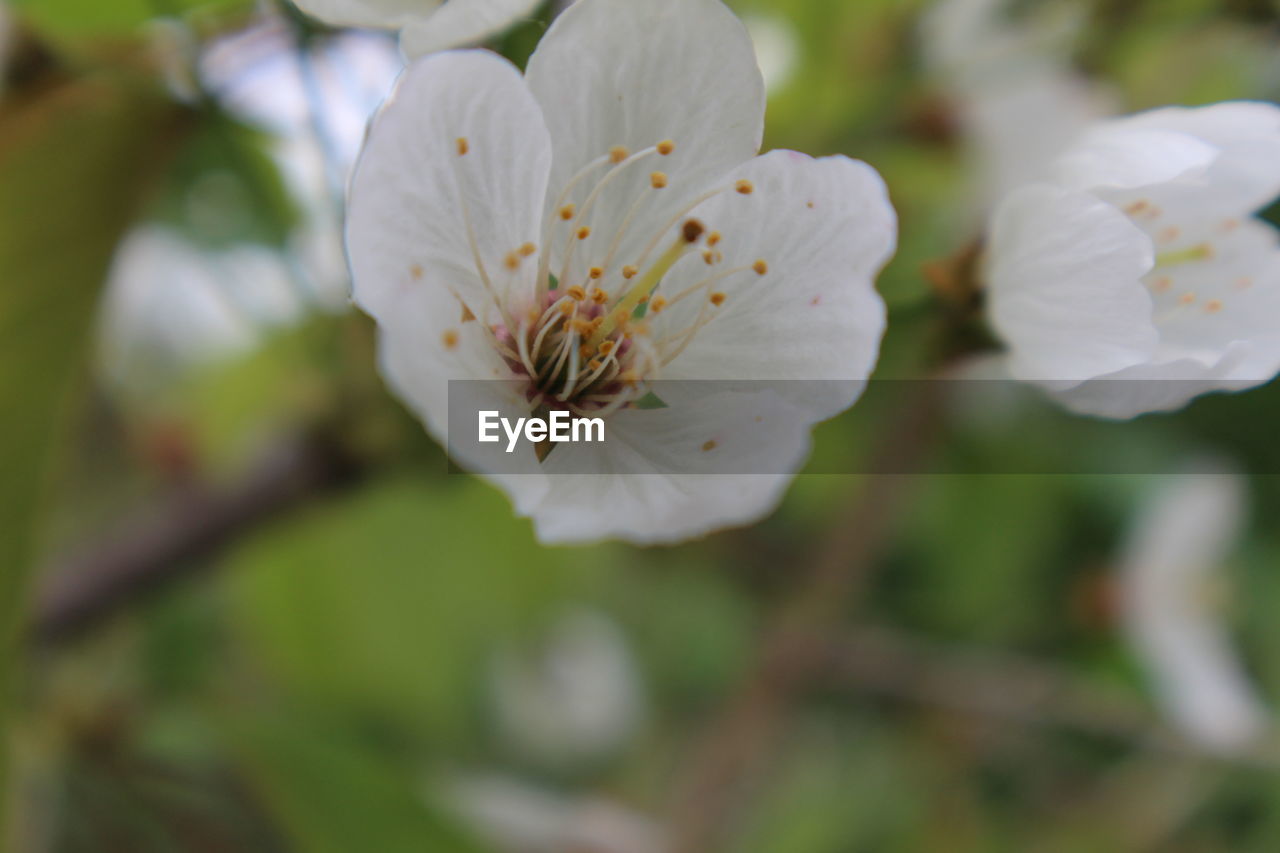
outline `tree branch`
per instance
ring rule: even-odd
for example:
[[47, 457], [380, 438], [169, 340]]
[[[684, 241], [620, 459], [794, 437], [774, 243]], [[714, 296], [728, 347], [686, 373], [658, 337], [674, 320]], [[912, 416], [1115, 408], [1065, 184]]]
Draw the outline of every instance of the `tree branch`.
[[69, 639], [88, 629], [140, 597], [152, 593], [205, 564], [243, 534], [323, 494], [349, 484], [359, 472], [359, 466], [333, 442], [317, 435], [284, 441], [266, 454], [244, 481], [224, 489], [190, 486], [122, 526], [121, 531], [72, 555], [41, 572], [29, 633], [31, 640], [47, 644]]

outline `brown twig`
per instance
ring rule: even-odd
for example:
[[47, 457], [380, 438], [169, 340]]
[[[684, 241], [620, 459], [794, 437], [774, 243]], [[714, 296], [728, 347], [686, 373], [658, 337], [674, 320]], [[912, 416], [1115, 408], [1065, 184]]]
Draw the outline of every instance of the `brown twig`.
[[919, 467], [938, 421], [942, 382], [924, 381], [911, 387], [912, 394], [871, 456], [870, 473], [798, 587], [795, 595], [784, 604], [762, 642], [751, 671], [709, 727], [705, 741], [696, 748], [670, 816], [672, 850], [676, 853], [700, 853], [723, 848], [720, 842], [743, 780], [758, 760], [767, 755], [793, 703], [824, 657], [830, 631], [854, 603], [869, 577], [871, 566], [891, 531], [891, 523], [914, 478], [908, 475]]
[[222, 490], [190, 486], [121, 527], [122, 531], [73, 555], [41, 573], [44, 583], [38, 588], [29, 634], [35, 642], [50, 643], [76, 636], [139, 597], [163, 587], [205, 563], [244, 532], [353, 479], [358, 467], [331, 441], [311, 436], [285, 441], [270, 451], [243, 482]]

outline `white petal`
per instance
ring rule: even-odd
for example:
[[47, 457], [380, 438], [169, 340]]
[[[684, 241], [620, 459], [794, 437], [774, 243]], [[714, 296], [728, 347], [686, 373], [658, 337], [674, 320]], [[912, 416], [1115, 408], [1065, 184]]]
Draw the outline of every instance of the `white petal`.
[[407, 56], [415, 57], [446, 49], [477, 44], [504, 31], [532, 14], [543, 0], [450, 0], [430, 16], [416, 19], [406, 25], [402, 33], [401, 46]]
[[1188, 175], [1202, 174], [1218, 156], [1220, 149], [1196, 137], [1183, 133], [1154, 129], [1131, 129], [1120, 123], [1107, 122], [1092, 131], [1055, 162], [1054, 169], [1057, 183], [1072, 189], [1089, 190], [1108, 187], [1117, 188], [1136, 187], [1160, 183]]
[[[548, 206], [554, 208], [571, 177], [618, 145], [637, 153], [669, 139], [677, 146], [670, 156], [651, 155], [625, 168], [578, 223], [556, 223], [556, 252], [560, 253], [579, 224], [591, 228], [591, 237], [577, 248], [570, 278], [577, 284], [588, 266], [610, 267], [604, 284], [614, 291], [621, 287], [620, 266], [637, 263], [643, 248], [674, 214], [722, 178], [727, 170], [755, 156], [761, 143], [765, 102], [763, 82], [745, 26], [718, 0], [580, 0], [558, 17], [529, 61], [527, 79], [547, 118], [555, 151]], [[595, 169], [565, 200], [581, 208], [608, 165]], [[639, 206], [610, 264], [605, 263], [611, 245], [637, 199]], [[650, 188], [650, 175], [657, 170], [667, 174], [668, 186], [660, 191]]]
[[[896, 217], [883, 182], [871, 166], [843, 157], [815, 159], [788, 151], [775, 151], [758, 158], [732, 174], [750, 180], [755, 188], [750, 195], [731, 193], [716, 197], [695, 210], [694, 215], [722, 238], [715, 248], [724, 258], [710, 267], [696, 254], [679, 263], [657, 291], [670, 299], [721, 270], [741, 269], [652, 317], [655, 335], [679, 335], [703, 314], [715, 317], [665, 369], [663, 378], [707, 380], [852, 380], [846, 383], [782, 382], [777, 390], [824, 419], [850, 406], [874, 367], [885, 325], [885, 306], [875, 289], [874, 278], [892, 255], [896, 240]], [[707, 304], [712, 291], [728, 297], [718, 309]], [[762, 277], [751, 266], [762, 259], [768, 270]]]
[[440, 4], [440, 0], [294, 0], [297, 6], [306, 13], [332, 26], [398, 29], [407, 23], [428, 13]]
[[585, 542], [616, 538], [640, 544], [670, 543], [759, 519], [775, 507], [809, 450], [811, 417], [770, 393], [718, 393], [694, 402], [663, 409], [623, 410], [609, 418], [605, 443], [561, 445], [544, 461], [550, 491], [533, 513], [540, 539], [548, 543]]
[[1011, 194], [997, 211], [991, 233], [989, 281], [990, 312], [994, 326], [1011, 348], [1011, 372], [1020, 379], [1061, 382], [1076, 382], [1147, 361], [1156, 346], [1157, 334], [1152, 322], [1152, 301], [1140, 279], [1155, 263], [1151, 240], [1117, 209], [1087, 194], [1046, 186], [1030, 186]]
[[[1238, 391], [1257, 386], [1267, 380], [1245, 378], [1256, 371], [1250, 366], [1261, 358], [1254, 344], [1241, 342], [1230, 346], [1222, 356], [1209, 363], [1197, 358], [1185, 357], [1133, 366], [1072, 387], [1051, 392], [1065, 407], [1076, 413], [1114, 419], [1128, 419], [1148, 413], [1177, 411], [1197, 396], [1216, 391]], [[1280, 357], [1280, 347], [1273, 343], [1270, 350], [1273, 357]]]
[[1231, 645], [1224, 622], [1205, 599], [1209, 579], [1222, 564], [1239, 533], [1244, 513], [1245, 485], [1241, 477], [1224, 473], [1182, 475], [1168, 482], [1144, 510], [1127, 543], [1122, 572], [1125, 624], [1132, 642], [1150, 670], [1167, 710], [1188, 734], [1209, 748], [1228, 751], [1245, 747], [1262, 733], [1267, 716]]
[[439, 53], [410, 66], [375, 121], [353, 178], [349, 204], [347, 237], [356, 300], [381, 323], [394, 318], [408, 290], [426, 288], [453, 296], [464, 301], [476, 316], [490, 324], [502, 322], [499, 302], [510, 311], [525, 310], [521, 301], [532, 297], [537, 258], [522, 258], [513, 272], [504, 260], [525, 243], [537, 243], [550, 157], [549, 138], [539, 110], [515, 67], [486, 51]]

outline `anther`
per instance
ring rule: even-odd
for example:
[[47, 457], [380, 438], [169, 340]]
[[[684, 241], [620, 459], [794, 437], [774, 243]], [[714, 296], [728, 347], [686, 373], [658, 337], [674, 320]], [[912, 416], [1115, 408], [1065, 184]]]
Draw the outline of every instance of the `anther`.
[[519, 268], [521, 257], [517, 252], [513, 251], [514, 252], [508, 252], [504, 259], [504, 264], [506, 268], [513, 271]]
[[709, 452], [715, 449], [719, 444], [713, 439], [705, 442], [701, 447], [703, 452]]
[[661, 312], [667, 304], [667, 299], [660, 295], [659, 296], [653, 297], [649, 306], [649, 310], [656, 314]]
[[560, 304], [559, 309], [560, 313], [567, 316], [573, 313], [575, 309], [574, 302], [566, 301]]
[[590, 333], [593, 328], [591, 321], [580, 318], [577, 318], [572, 321], [572, 329], [580, 335], [585, 335]]
[[618, 145], [611, 148], [609, 152], [610, 161], [616, 165], [627, 159], [630, 153], [627, 147]]
[[518, 250], [519, 254], [524, 257], [529, 257], [536, 253], [537, 249], [536, 245], [531, 242], [525, 242]]
[[572, 299], [579, 302], [583, 301], [586, 297], [586, 293], [583, 287], [576, 285], [567, 288], [566, 293]]
[[705, 232], [705, 227], [698, 219], [687, 219], [682, 227], [682, 237], [685, 242], [690, 244], [696, 243], [701, 236]]
[[594, 359], [589, 361], [587, 366], [589, 370], [593, 372], [599, 370], [602, 366], [602, 362]]
[[608, 294], [602, 289], [597, 288], [592, 290], [590, 295], [593, 302], [598, 305], [602, 305], [608, 301]]
[[1205, 313], [1212, 314], [1220, 312], [1223, 308], [1223, 304], [1221, 300], [1214, 299], [1206, 302], [1204, 308]]
[[452, 329], [447, 329], [442, 335], [442, 343], [447, 350], [453, 350], [458, 346], [459, 340], [459, 335], [457, 331]]
[[622, 267], [622, 274], [625, 279], [629, 280], [635, 277], [639, 271], [637, 267], [629, 265]]
[[726, 301], [727, 297], [725, 293], [721, 292], [715, 292], [710, 295], [709, 300], [713, 305], [719, 307]]
[[662, 172], [653, 172], [650, 177], [651, 186], [656, 189], [666, 188], [668, 184], [668, 176]]
[[736, 182], [735, 187], [736, 191], [740, 194], [749, 195], [754, 192], [754, 184], [749, 180], [743, 179]]
[[576, 206], [573, 204], [568, 204], [559, 209], [559, 215], [562, 220], [567, 221], [572, 220], [576, 212]]
[[469, 151], [469, 140], [465, 137], [459, 137], [456, 141], [456, 148], [458, 156], [465, 156]]
[[752, 268], [759, 276], [763, 276], [767, 274], [769, 270], [769, 266], [765, 260], [761, 259], [755, 262], [752, 266]]
[[584, 240], [588, 238], [591, 234], [591, 230], [588, 226], [584, 226], [579, 228], [576, 235], [579, 240]]
[[675, 149], [675, 142], [671, 140], [665, 140], [657, 144], [656, 149], [659, 154], [663, 156], [669, 156]]
[[598, 267], [592, 267], [589, 271], [589, 277], [594, 280], [598, 280], [603, 276], [604, 272], [602, 268]]
[[721, 233], [717, 231], [712, 231], [707, 239], [707, 245], [713, 247], [717, 245], [721, 241], [722, 237]]
[[702, 258], [707, 265], [712, 265], [716, 262], [718, 253], [711, 249], [705, 249], [702, 253]]
[[419, 264], [415, 263], [409, 267], [409, 272], [412, 279], [417, 281], [422, 279], [424, 272], [423, 267]]
[[1187, 292], [1180, 295], [1178, 302], [1182, 305], [1190, 305], [1195, 302], [1196, 298], [1195, 294], [1191, 292]]
[[605, 341], [600, 344], [598, 352], [600, 356], [608, 356], [613, 350], [615, 346], [615, 341]]

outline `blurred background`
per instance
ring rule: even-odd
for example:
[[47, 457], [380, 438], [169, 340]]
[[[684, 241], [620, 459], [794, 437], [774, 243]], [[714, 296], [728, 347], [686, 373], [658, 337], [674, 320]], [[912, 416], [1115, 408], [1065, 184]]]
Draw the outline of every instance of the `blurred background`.
[[[1111, 427], [1062, 415], [1031, 392], [985, 383], [915, 411], [916, 382], [885, 381], [851, 411], [818, 429], [814, 458], [773, 517], [675, 548], [543, 548], [496, 490], [448, 468], [441, 450], [381, 385], [371, 322], [349, 306], [341, 239], [342, 193], [367, 122], [403, 65], [393, 34], [328, 30], [285, 3], [248, 0], [10, 0], [0, 11], [0, 553], [6, 848], [21, 853], [481, 851], [839, 853], [911, 851], [1272, 851], [1280, 849], [1280, 527], [1280, 388], [1201, 399], [1183, 412]], [[861, 157], [885, 175], [902, 219], [901, 251], [879, 282], [892, 314], [877, 378], [910, 381], [951, 369], [981, 378], [991, 346], [974, 281], [985, 211], [1090, 120], [1113, 113], [1237, 98], [1280, 99], [1280, 5], [1266, 0], [942, 0], [730, 0], [750, 28], [770, 90], [766, 146]], [[522, 65], [557, 9], [551, 3], [490, 46]], [[914, 477], [852, 475], [874, 468], [934, 472]]]

